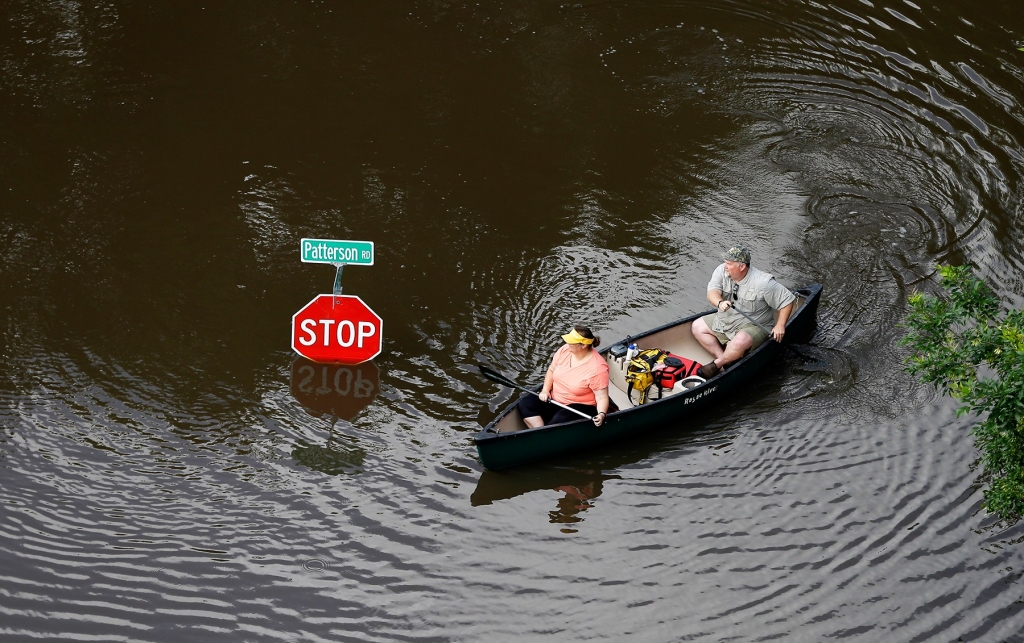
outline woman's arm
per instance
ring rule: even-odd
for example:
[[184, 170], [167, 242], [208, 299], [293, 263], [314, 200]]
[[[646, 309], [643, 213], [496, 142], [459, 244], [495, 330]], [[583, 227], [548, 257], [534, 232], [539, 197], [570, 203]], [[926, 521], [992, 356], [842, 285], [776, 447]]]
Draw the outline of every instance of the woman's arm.
[[546, 402], [549, 400], [553, 383], [553, 376], [554, 364], [550, 364], [546, 372], [544, 382], [541, 390], [539, 394], [540, 401]]
[[593, 421], [594, 421], [595, 426], [601, 426], [606, 416], [610, 404], [610, 400], [607, 388], [602, 388], [594, 391], [596, 399], [596, 404], [598, 412]]

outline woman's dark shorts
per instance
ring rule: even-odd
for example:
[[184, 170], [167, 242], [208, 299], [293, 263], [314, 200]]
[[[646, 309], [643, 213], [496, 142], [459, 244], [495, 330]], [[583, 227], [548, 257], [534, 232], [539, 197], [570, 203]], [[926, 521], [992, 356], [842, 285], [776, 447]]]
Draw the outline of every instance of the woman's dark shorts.
[[[518, 401], [520, 413], [523, 417], [540, 416], [545, 424], [557, 424], [582, 419], [579, 415], [549, 402], [542, 402], [538, 396], [531, 394], [526, 394]], [[597, 414], [597, 406], [574, 403], [567, 405], [591, 416]]]

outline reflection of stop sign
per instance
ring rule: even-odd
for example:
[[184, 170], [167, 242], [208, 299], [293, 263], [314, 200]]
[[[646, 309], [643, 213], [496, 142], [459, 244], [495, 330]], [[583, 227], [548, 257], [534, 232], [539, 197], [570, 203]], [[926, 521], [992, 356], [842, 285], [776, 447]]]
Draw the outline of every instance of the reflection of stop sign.
[[369, 362], [356, 365], [316, 363], [304, 358], [296, 358], [292, 365], [291, 378], [291, 391], [294, 398], [314, 415], [329, 414], [347, 421], [351, 420], [374, 400], [379, 390], [379, 369], [375, 363]]
[[292, 348], [300, 355], [313, 361], [323, 363], [336, 362], [356, 364], [372, 359], [382, 351], [382, 320], [357, 296], [324, 294], [316, 297], [292, 317]]

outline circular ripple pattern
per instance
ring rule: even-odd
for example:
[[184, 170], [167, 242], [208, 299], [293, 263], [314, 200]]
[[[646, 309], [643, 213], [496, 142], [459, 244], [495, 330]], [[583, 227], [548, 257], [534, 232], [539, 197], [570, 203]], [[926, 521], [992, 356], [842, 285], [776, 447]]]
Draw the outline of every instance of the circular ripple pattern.
[[303, 567], [306, 571], [313, 572], [323, 572], [329, 567], [328, 563], [319, 559], [311, 559], [303, 562]]
[[[910, 292], [934, 289], [936, 264], [970, 262], [1011, 302], [1024, 302], [1021, 220], [1024, 55], [1008, 2], [987, 0], [941, 8], [908, 2], [678, 0], [659, 3], [426, 3], [152, 8], [123, 3], [14, 3], [0, 50], [0, 108], [10, 126], [0, 167], [0, 254], [0, 639], [31, 640], [500, 641], [1023, 641], [1021, 527], [998, 524], [981, 510], [983, 483], [967, 417], [902, 371], [901, 326]], [[481, 471], [470, 437], [514, 396], [476, 373], [483, 362], [524, 383], [536, 383], [569, 324], [588, 323], [607, 342], [705, 308], [705, 286], [723, 245], [750, 245], [756, 263], [790, 286], [819, 281], [826, 287], [814, 336], [722, 407], [615, 446], [513, 471]], [[329, 290], [333, 269], [299, 263], [294, 246], [304, 236], [375, 240], [376, 264], [344, 270], [345, 292], [362, 296], [387, 322], [374, 400], [348, 421], [304, 408], [292, 395], [286, 321], [315, 293]]]

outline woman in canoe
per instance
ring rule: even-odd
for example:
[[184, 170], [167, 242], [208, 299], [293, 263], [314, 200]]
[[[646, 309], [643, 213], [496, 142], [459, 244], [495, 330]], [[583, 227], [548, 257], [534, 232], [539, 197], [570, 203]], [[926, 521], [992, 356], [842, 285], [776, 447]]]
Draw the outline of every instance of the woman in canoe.
[[529, 395], [519, 400], [520, 412], [529, 428], [538, 428], [546, 424], [555, 424], [579, 419], [579, 415], [550, 403], [549, 399], [576, 409], [592, 416], [595, 426], [601, 426], [609, 410], [610, 401], [608, 393], [609, 371], [607, 363], [595, 349], [599, 346], [600, 341], [588, 327], [576, 326], [561, 338], [566, 342], [554, 355], [546, 373], [543, 386], [538, 396]]

